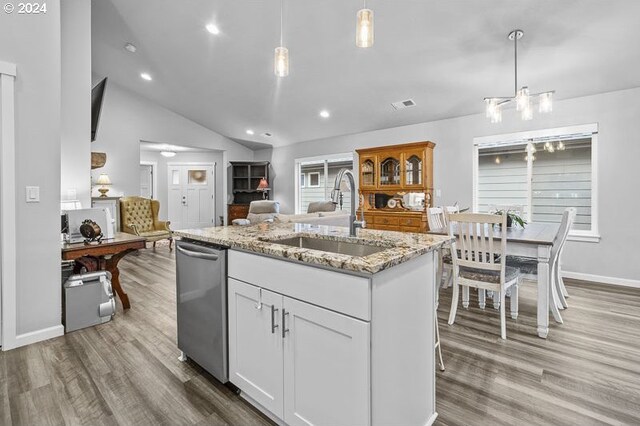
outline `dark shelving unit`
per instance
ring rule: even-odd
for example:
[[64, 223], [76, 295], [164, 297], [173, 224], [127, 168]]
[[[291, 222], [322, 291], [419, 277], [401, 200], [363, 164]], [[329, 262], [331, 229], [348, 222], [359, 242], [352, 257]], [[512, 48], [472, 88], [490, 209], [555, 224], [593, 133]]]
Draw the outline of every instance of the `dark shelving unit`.
[[[245, 218], [248, 212], [248, 208], [251, 201], [260, 200], [265, 198], [263, 192], [257, 190], [260, 180], [264, 177], [269, 183], [269, 168], [270, 162], [230, 162], [231, 166], [231, 191], [233, 198], [228, 210], [228, 220], [230, 223], [233, 219], [240, 218]], [[270, 195], [267, 191], [265, 199], [270, 199]]]

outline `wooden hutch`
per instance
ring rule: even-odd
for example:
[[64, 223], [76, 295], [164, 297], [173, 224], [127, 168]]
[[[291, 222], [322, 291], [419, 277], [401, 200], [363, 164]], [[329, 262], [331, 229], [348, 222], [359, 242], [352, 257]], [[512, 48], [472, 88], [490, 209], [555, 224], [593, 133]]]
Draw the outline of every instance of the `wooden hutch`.
[[[426, 210], [430, 205], [433, 198], [433, 150], [436, 145], [432, 142], [426, 141], [413, 143], [356, 150], [359, 156], [359, 188], [364, 204], [364, 215], [367, 227], [373, 229], [412, 232], [424, 232], [428, 230]], [[376, 209], [376, 196], [380, 199], [388, 198], [401, 199], [403, 193], [424, 193], [424, 205], [418, 210], [411, 210], [403, 206], [398, 200], [394, 208], [379, 203]]]
[[269, 192], [264, 193], [257, 190], [259, 183], [262, 178], [269, 180], [269, 162], [230, 162], [231, 166], [231, 191], [233, 199], [231, 204], [228, 205], [228, 223], [235, 219], [247, 217], [250, 202], [256, 200], [269, 199]]

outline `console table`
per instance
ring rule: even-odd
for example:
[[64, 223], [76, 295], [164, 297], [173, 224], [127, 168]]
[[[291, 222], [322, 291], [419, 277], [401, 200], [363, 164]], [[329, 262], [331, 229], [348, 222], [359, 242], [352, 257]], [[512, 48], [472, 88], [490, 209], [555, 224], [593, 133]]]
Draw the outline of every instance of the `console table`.
[[62, 260], [75, 260], [84, 256], [90, 256], [98, 258], [101, 270], [105, 270], [110, 272], [112, 276], [112, 286], [122, 303], [124, 309], [129, 309], [130, 307], [128, 296], [120, 284], [119, 277], [118, 262], [129, 253], [146, 247], [146, 238], [124, 233], [116, 233], [115, 238], [107, 240], [103, 240], [100, 244], [70, 243], [64, 243], [62, 246]]

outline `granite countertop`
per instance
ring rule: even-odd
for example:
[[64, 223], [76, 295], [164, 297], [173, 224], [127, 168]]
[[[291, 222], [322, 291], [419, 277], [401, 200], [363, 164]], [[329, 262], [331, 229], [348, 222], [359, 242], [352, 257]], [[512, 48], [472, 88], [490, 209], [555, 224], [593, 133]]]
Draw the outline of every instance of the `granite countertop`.
[[[360, 273], [373, 274], [402, 263], [436, 249], [450, 240], [447, 236], [362, 229], [358, 229], [358, 237], [354, 238], [348, 237], [348, 228], [294, 223], [262, 223], [249, 226], [231, 226], [173, 231], [174, 235], [245, 251], [326, 267]], [[303, 236], [332, 240], [351, 242], [388, 248], [382, 251], [362, 257], [289, 246], [268, 241], [289, 238]]]

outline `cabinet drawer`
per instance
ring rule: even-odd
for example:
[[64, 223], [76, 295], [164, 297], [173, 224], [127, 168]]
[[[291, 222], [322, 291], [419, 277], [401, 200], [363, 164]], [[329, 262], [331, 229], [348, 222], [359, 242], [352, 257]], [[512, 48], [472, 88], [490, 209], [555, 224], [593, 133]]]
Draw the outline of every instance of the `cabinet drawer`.
[[383, 225], [375, 224], [369, 227], [372, 229], [387, 231], [398, 231], [400, 230], [398, 226], [390, 225]]
[[376, 215], [374, 218], [374, 222], [375, 224], [386, 225], [391, 225], [395, 226], [399, 225], [399, 219], [398, 217], [390, 216], [386, 216]]
[[420, 227], [422, 223], [421, 219], [417, 217], [407, 217], [405, 218], [400, 218], [399, 222], [400, 226], [407, 227]]
[[272, 258], [250, 253], [229, 250], [228, 261], [228, 277], [264, 288], [278, 293], [357, 318], [370, 322], [370, 279], [315, 267], [280, 259]]

